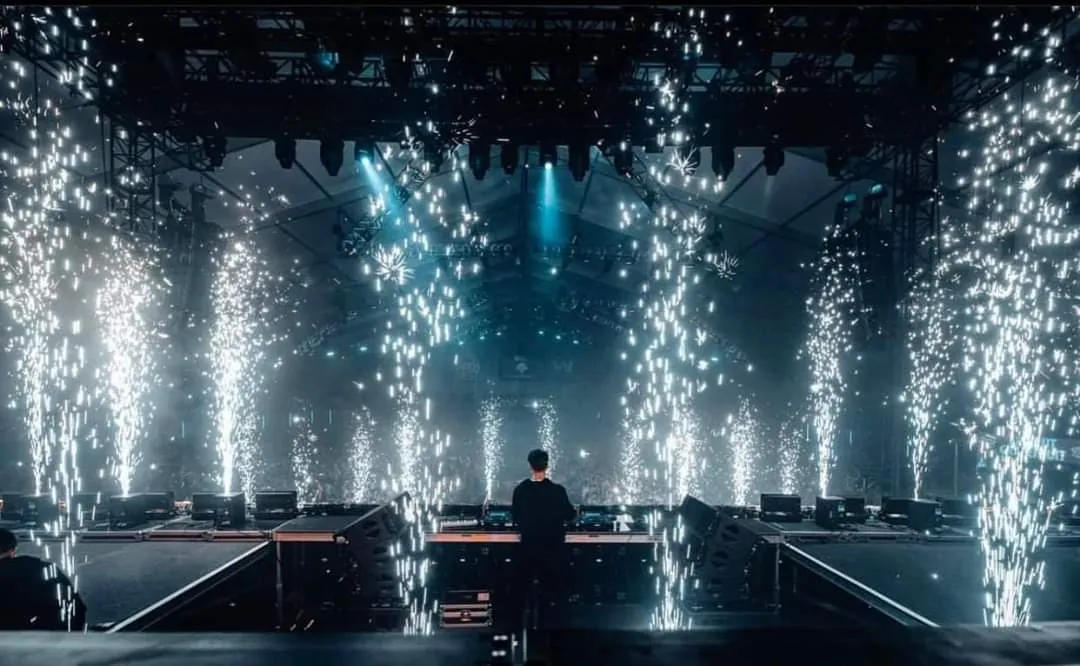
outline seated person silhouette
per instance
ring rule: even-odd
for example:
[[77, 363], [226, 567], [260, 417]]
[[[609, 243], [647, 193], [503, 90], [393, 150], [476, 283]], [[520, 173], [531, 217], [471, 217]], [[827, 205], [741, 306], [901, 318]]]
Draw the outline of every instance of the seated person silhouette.
[[536, 449], [527, 454], [531, 476], [517, 485], [513, 493], [512, 516], [521, 537], [516, 556], [517, 568], [511, 600], [510, 611], [517, 630], [521, 628], [527, 598], [533, 598], [533, 627], [540, 623], [539, 612], [553, 604], [562, 601], [562, 572], [566, 558], [566, 523], [575, 519], [576, 512], [563, 486], [553, 482], [547, 476], [549, 457], [547, 451]]
[[16, 554], [18, 543], [17, 537], [9, 530], [0, 528], [0, 588], [6, 603], [0, 604], [0, 630], [62, 631], [66, 630], [81, 631], [86, 627], [86, 607], [67, 576], [52, 563], [36, 557]]

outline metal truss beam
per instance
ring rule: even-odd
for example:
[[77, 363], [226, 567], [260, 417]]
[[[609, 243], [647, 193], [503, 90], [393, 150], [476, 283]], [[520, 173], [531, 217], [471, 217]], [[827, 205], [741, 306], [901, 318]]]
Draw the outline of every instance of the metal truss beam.
[[113, 194], [110, 204], [116, 219], [121, 220], [131, 233], [150, 238], [156, 237], [159, 231], [157, 173], [157, 145], [151, 129], [137, 122], [122, 125], [114, 120], [109, 122], [109, 136], [106, 180]]
[[[584, 6], [490, 7], [458, 7], [451, 11], [434, 7], [348, 8], [304, 10], [276, 8], [225, 12], [200, 8], [155, 8], [151, 10], [98, 10], [95, 14], [103, 29], [138, 34], [146, 41], [153, 36], [170, 36], [172, 44], [181, 43], [204, 49], [216, 48], [224, 40], [241, 34], [258, 39], [263, 50], [307, 50], [336, 43], [342, 51], [358, 45], [341, 42], [351, 36], [365, 48], [376, 50], [408, 40], [416, 51], [436, 51], [456, 41], [487, 47], [511, 43], [549, 55], [554, 42], [608, 41], [609, 50], [627, 45], [645, 47], [664, 42], [651, 29], [653, 25], [684, 25], [686, 20], [684, 7], [606, 7]], [[849, 43], [854, 32], [873, 30], [874, 45], [882, 55], [911, 55], [923, 51], [928, 40], [940, 37], [942, 49], [959, 57], [977, 57], [995, 48], [991, 26], [1002, 12], [973, 13], [939, 8], [882, 8], [875, 12], [827, 12], [778, 7], [769, 9], [726, 9], [723, 17], [701, 22], [699, 33], [708, 53], [729, 55], [731, 37], [742, 38], [750, 48], [774, 52], [836, 54]], [[1001, 29], [1006, 32], [1023, 20], [1038, 26], [1048, 11], [1007, 12]]]
[[[949, 73], [949, 93], [943, 103], [922, 108], [917, 115], [920, 119], [928, 113], [933, 113], [933, 121], [925, 124], [928, 137], [959, 123], [969, 114], [975, 112], [989, 104], [1009, 88], [1026, 79], [1043, 68], [1043, 61], [1037, 58], [1022, 59], [1007, 57], [996, 66], [986, 68], [954, 67]], [[894, 163], [901, 149], [912, 141], [910, 128], [913, 124], [909, 118], [903, 138], [877, 142], [866, 156], [853, 161], [845, 170], [837, 186], [810, 206], [776, 227], [772, 233], [778, 233], [788, 228], [812, 210], [851, 184], [863, 180], [872, 180], [883, 174], [883, 170]], [[1067, 32], [1073, 25], [1071, 12], [1061, 11], [1055, 13], [1045, 25], [1048, 31]], [[911, 97], [922, 100], [927, 98], [922, 91], [895, 91], [900, 98]], [[767, 236], [740, 251], [740, 257], [765, 243]], [[1073, 44], [1080, 38], [1077, 34], [1069, 34], [1067, 44]], [[1025, 34], [1034, 34], [1038, 31], [1026, 30]], [[925, 122], [920, 120], [914, 125], [921, 126]]]

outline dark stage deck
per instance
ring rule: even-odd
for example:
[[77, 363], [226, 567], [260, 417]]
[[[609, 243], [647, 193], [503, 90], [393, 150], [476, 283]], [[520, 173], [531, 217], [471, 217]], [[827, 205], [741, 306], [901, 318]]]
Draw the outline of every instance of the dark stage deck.
[[[983, 576], [983, 558], [976, 542], [958, 543], [924, 541], [920, 542], [891, 542], [798, 544], [794, 546], [939, 625], [982, 624]], [[1075, 593], [1080, 575], [1080, 548], [1051, 546], [1046, 549], [1045, 588], [1032, 596], [1032, 617], [1034, 622], [1080, 621], [1080, 600]]]
[[[154, 604], [256, 547], [258, 543], [234, 542], [79, 541], [75, 547], [76, 574], [78, 578], [78, 587], [88, 606], [88, 623], [95, 626], [109, 625], [119, 622]], [[59, 546], [54, 543], [45, 543], [39, 546], [23, 542], [19, 552], [48, 558]]]
[[[1080, 658], [1080, 629], [1075, 624], [1050, 627], [994, 630], [984, 629], [925, 629], [885, 631], [874, 629], [802, 630], [786, 628], [747, 631], [663, 633], [617, 632], [559, 632], [546, 637], [549, 659], [537, 663], [636, 666], [725, 664], [729, 666], [753, 666], [776, 663], [849, 665], [930, 664], [945, 666], [1015, 666], [1041, 664], [1075, 664]], [[265, 635], [237, 634], [212, 636], [184, 634], [70, 635], [0, 634], [6, 662], [23, 666], [53, 666], [57, 664], [93, 664], [97, 666], [262, 666], [266, 664], [378, 664], [388, 666], [456, 666], [491, 662], [491, 646], [487, 636], [472, 633], [419, 638], [388, 635], [320, 635], [290, 634]]]

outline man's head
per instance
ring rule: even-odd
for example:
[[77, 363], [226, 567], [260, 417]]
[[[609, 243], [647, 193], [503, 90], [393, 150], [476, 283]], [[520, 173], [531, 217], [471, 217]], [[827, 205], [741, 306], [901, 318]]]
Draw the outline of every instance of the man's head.
[[13, 532], [4, 528], [0, 528], [0, 559], [10, 558], [15, 556], [18, 543], [17, 538]]
[[527, 459], [534, 476], [540, 476], [545, 474], [548, 468], [549, 462], [549, 456], [547, 452], [541, 449], [533, 449], [528, 455]]

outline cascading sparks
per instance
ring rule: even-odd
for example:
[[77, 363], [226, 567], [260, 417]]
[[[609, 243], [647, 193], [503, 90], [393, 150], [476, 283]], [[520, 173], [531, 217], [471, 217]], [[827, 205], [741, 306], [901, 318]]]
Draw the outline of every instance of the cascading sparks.
[[105, 357], [103, 373], [99, 380], [104, 386], [105, 400], [110, 410], [113, 429], [112, 474], [123, 496], [130, 494], [135, 473], [141, 458], [140, 451], [147, 438], [147, 428], [153, 414], [150, 396], [157, 371], [156, 342], [163, 336], [155, 324], [164, 293], [152, 256], [135, 248], [132, 240], [113, 234], [108, 240], [101, 272], [101, 284], [95, 304], [99, 333]]
[[374, 422], [370, 412], [366, 409], [362, 409], [353, 416], [353, 433], [350, 440], [349, 451], [350, 471], [349, 498], [352, 502], [359, 503], [371, 501], [374, 488]]
[[[374, 258], [374, 266], [365, 266], [365, 272], [376, 276], [375, 290], [392, 292], [395, 314], [380, 347], [383, 357], [390, 361], [388, 395], [397, 407], [398, 423], [395, 438], [397, 458], [392, 485], [396, 491], [409, 493], [405, 515], [410, 528], [407, 547], [400, 561], [401, 595], [408, 610], [405, 632], [409, 634], [430, 634], [435, 600], [428, 597], [426, 588], [428, 565], [423, 546], [424, 533], [438, 530], [436, 511], [454, 482], [444, 474], [442, 456], [449, 444], [449, 436], [429, 427], [435, 406], [424, 382], [433, 351], [448, 344], [465, 313], [456, 283], [479, 269], [478, 265], [467, 271], [463, 262], [436, 250], [428, 234], [458, 239], [471, 239], [476, 216], [465, 207], [456, 221], [442, 208], [447, 192], [430, 181], [440, 166], [428, 160], [438, 136], [429, 130], [427, 147], [406, 127], [407, 163], [398, 183], [387, 182], [380, 173], [384, 164], [367, 161], [360, 165], [376, 190], [377, 208], [387, 211], [388, 224]], [[452, 149], [454, 179], [460, 178], [460, 166]], [[440, 162], [446, 151], [441, 146], [436, 149]], [[376, 380], [385, 379], [381, 371]]]
[[[100, 191], [80, 180], [79, 173], [91, 159], [65, 109], [80, 108], [67, 99], [70, 92], [92, 102], [85, 64], [52, 63], [61, 98], [52, 98], [43, 81], [51, 76], [11, 55], [3, 60], [5, 91], [0, 97], [0, 107], [13, 130], [22, 136], [13, 143], [27, 148], [0, 153], [4, 207], [0, 214], [0, 297], [13, 323], [9, 342], [16, 354], [15, 389], [30, 450], [30, 463], [35, 493], [47, 495], [60, 506], [59, 518], [46, 527], [53, 536], [63, 536], [56, 554], [48, 547], [44, 555], [70, 574], [76, 589], [79, 585], [72, 551], [79, 517], [73, 510], [72, 495], [82, 489], [79, 461], [79, 442], [93, 437], [85, 425], [93, 397], [87, 389], [87, 359], [83, 318], [93, 315], [83, 310], [90, 299], [83, 293], [85, 278], [92, 268], [92, 246], [86, 229], [93, 223], [102, 223]], [[6, 17], [5, 48], [35, 50], [57, 38], [63, 30], [49, 7], [30, 11], [18, 7], [18, 17]], [[67, 10], [65, 22], [77, 31], [81, 24], [72, 10]], [[71, 598], [62, 602], [64, 615], [70, 620]], [[72, 43], [88, 44], [80, 35]]]
[[[985, 622], [994, 626], [1023, 625], [1031, 619], [1031, 592], [1043, 585], [1042, 551], [1050, 506], [1042, 486], [1042, 466], [1048, 453], [1044, 438], [1055, 427], [1069, 394], [1075, 391], [1077, 319], [1065, 307], [1066, 300], [1074, 297], [1077, 274], [1076, 249], [1080, 233], [1066, 218], [1067, 198], [1076, 186], [1077, 114], [1069, 106], [1078, 84], [1073, 77], [1049, 78], [1005, 96], [990, 109], [970, 118], [970, 130], [984, 137], [969, 176], [961, 185], [968, 185], [968, 222], [945, 237], [948, 263], [961, 285], [967, 320], [963, 331], [964, 369], [973, 398], [971, 440], [986, 466], [979, 483], [981, 546], [984, 557]], [[1046, 35], [1048, 56], [1060, 45], [1058, 36]], [[1013, 58], [1034, 58], [1032, 49], [1015, 47]], [[1064, 172], [1055, 171], [1065, 161]]]
[[489, 398], [482, 403], [480, 417], [485, 491], [484, 502], [494, 501], [494, 495], [503, 461], [503, 444], [502, 435], [503, 419], [500, 399], [495, 398]]
[[559, 456], [558, 443], [558, 430], [559, 424], [558, 413], [552, 400], [546, 399], [533, 404], [538, 416], [538, 438], [539, 446], [549, 453], [549, 473], [553, 473]]
[[676, 440], [667, 445], [673, 453], [673, 478], [674, 496], [679, 498], [700, 493], [703, 478], [702, 445], [698, 422], [692, 411], [686, 411], [673, 419], [673, 431], [670, 436]]
[[802, 446], [805, 440], [805, 427], [798, 419], [788, 418], [781, 425], [779, 432], [779, 475], [781, 494], [801, 494], [803, 480], [801, 476], [801, 468]]
[[223, 492], [230, 493], [236, 489], [253, 494], [255, 482], [255, 460], [254, 451], [258, 420], [257, 409], [265, 391], [263, 366], [269, 341], [262, 299], [269, 289], [270, 275], [253, 238], [229, 234], [223, 238], [223, 245], [214, 257], [215, 274], [211, 290], [211, 300], [213, 312], [209, 344], [211, 374], [213, 382], [214, 416], [217, 449]]
[[914, 482], [913, 491], [916, 499], [922, 496], [932, 443], [931, 438], [936, 427], [944, 415], [948, 401], [944, 389], [953, 376], [955, 368], [952, 362], [952, 311], [946, 304], [947, 292], [936, 272], [917, 283], [905, 306], [909, 325], [906, 333], [909, 371], [904, 400], [908, 423], [907, 449]]
[[811, 408], [811, 421], [817, 442], [818, 462], [818, 492], [823, 496], [828, 495], [829, 484], [836, 460], [835, 447], [836, 431], [847, 391], [848, 363], [853, 341], [853, 328], [856, 304], [857, 250], [850, 240], [849, 231], [839, 224], [834, 224], [827, 229], [825, 249], [814, 267], [814, 292], [807, 302], [809, 329], [803, 352], [809, 363], [811, 379], [809, 397]]
[[[644, 462], [642, 453], [640, 432], [633, 424], [629, 415], [624, 415], [620, 428], [620, 435], [622, 442], [622, 452], [620, 458], [620, 467], [619, 480], [617, 486], [617, 499], [620, 504], [631, 505], [644, 503]], [[620, 398], [625, 412], [628, 400], [625, 395]]]
[[317, 477], [318, 437], [314, 430], [310, 406], [305, 405], [290, 417], [293, 434], [291, 452], [291, 461], [298, 501], [303, 504], [310, 504], [320, 501], [320, 485]]
[[752, 502], [752, 492], [756, 477], [756, 466], [759, 453], [757, 449], [760, 437], [760, 425], [758, 416], [749, 399], [742, 398], [736, 413], [730, 417], [727, 429], [732, 465], [732, 491], [734, 505], [745, 506]]

